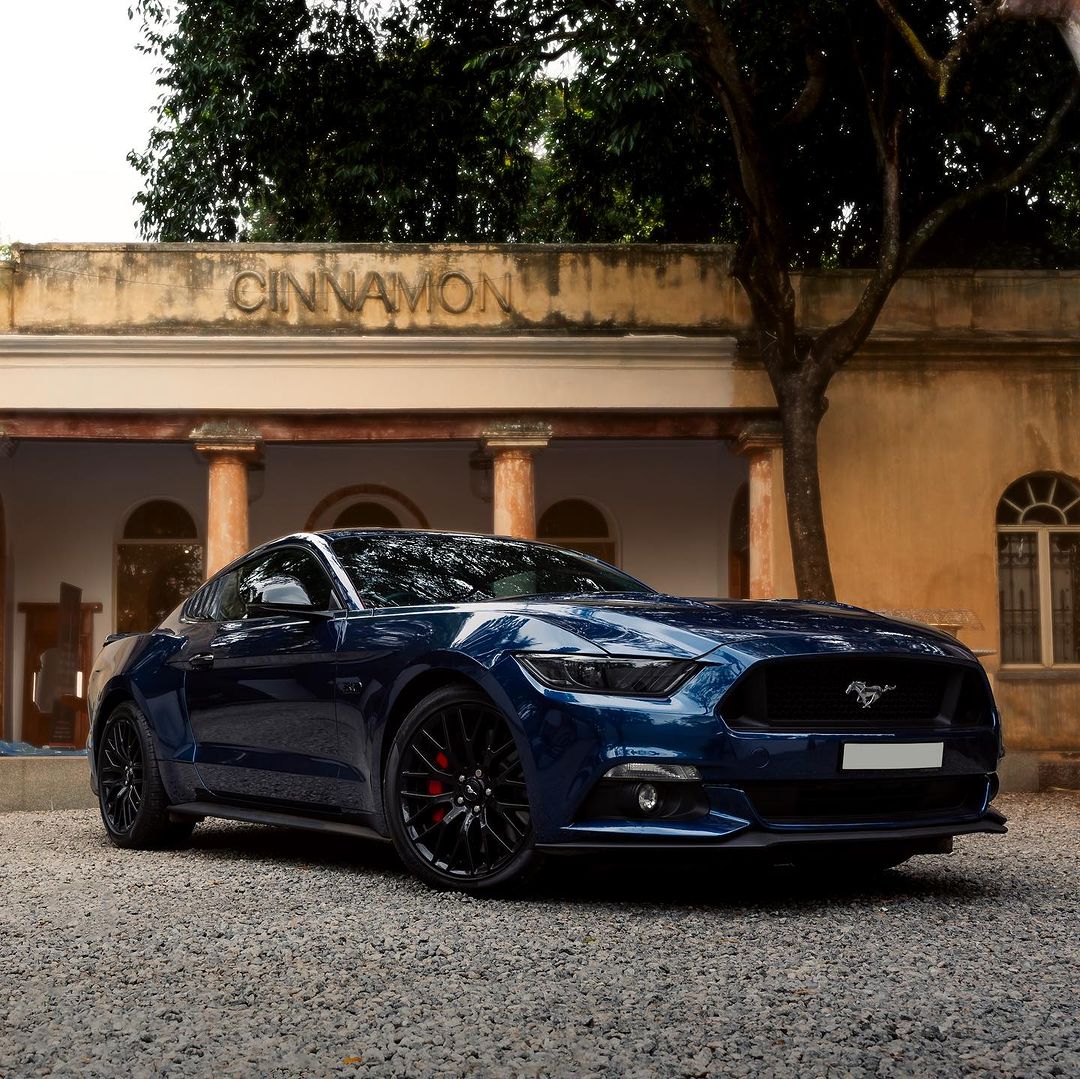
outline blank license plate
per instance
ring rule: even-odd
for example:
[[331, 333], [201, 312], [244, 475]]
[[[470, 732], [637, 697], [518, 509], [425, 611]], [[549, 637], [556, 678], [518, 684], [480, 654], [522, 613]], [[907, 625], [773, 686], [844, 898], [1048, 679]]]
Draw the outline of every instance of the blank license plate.
[[943, 742], [926, 743], [884, 744], [863, 744], [847, 743], [843, 745], [842, 770], [891, 770], [941, 768], [943, 759]]

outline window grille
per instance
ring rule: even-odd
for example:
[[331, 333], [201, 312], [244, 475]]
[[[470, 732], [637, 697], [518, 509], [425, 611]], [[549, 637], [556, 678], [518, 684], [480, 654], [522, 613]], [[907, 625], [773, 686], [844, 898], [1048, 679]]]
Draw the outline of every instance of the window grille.
[[1067, 476], [1053, 473], [1035, 473], [1012, 483], [1001, 498], [997, 509], [999, 598], [1002, 661], [1006, 664], [1035, 666], [1080, 665], [1080, 486]]

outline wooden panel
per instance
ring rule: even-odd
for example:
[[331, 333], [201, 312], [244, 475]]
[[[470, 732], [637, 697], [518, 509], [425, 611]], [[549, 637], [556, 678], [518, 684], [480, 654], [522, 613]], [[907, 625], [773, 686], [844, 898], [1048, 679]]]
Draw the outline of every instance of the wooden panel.
[[[36, 603], [24, 602], [18, 604], [18, 612], [25, 614], [24, 673], [22, 700], [22, 740], [35, 745], [53, 745], [61, 747], [83, 748], [89, 730], [85, 699], [71, 697], [61, 701], [61, 714], [56, 716], [42, 714], [33, 702], [34, 678], [40, 667], [40, 657], [48, 649], [57, 645], [61, 605], [57, 603]], [[80, 662], [85, 684], [93, 659], [93, 616], [102, 610], [102, 603], [83, 603], [82, 608], [82, 623], [80, 639]], [[69, 724], [71, 728], [63, 738], [56, 739], [60, 726]]]

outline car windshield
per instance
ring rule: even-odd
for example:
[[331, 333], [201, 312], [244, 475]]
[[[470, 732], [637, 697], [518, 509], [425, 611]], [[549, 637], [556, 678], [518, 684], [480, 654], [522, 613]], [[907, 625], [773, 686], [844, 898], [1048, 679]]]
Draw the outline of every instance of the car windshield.
[[492, 537], [389, 531], [332, 535], [330, 545], [366, 607], [387, 607], [464, 602], [538, 595], [570, 595], [618, 592], [653, 592], [647, 586], [604, 563], [568, 551], [529, 542]]

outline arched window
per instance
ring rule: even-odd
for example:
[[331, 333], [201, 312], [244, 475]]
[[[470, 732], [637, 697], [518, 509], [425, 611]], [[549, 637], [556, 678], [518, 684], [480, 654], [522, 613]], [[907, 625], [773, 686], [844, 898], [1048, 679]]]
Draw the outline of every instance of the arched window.
[[428, 521], [418, 506], [404, 494], [384, 485], [376, 484], [355, 484], [333, 491], [319, 502], [308, 517], [305, 527], [306, 531], [333, 528], [429, 528]]
[[401, 520], [391, 509], [380, 503], [368, 501], [359, 501], [348, 505], [338, 513], [333, 522], [332, 528], [401, 528]]
[[750, 554], [749, 547], [749, 485], [745, 483], [740, 486], [734, 498], [729, 524], [729, 589], [728, 593], [731, 598], [748, 598], [750, 594], [749, 587]]
[[1034, 473], [1014, 482], [1002, 496], [997, 511], [999, 587], [1002, 663], [1047, 666], [1080, 664], [1080, 486], [1072, 479], [1057, 473]]
[[116, 627], [118, 632], [142, 632], [152, 629], [201, 583], [203, 576], [203, 550], [193, 518], [185, 508], [175, 502], [159, 499], [143, 503], [129, 514], [116, 547]]
[[537, 528], [537, 537], [545, 542], [591, 555], [617, 565], [617, 546], [604, 513], [593, 504], [583, 499], [573, 498], [554, 503], [540, 517]]

